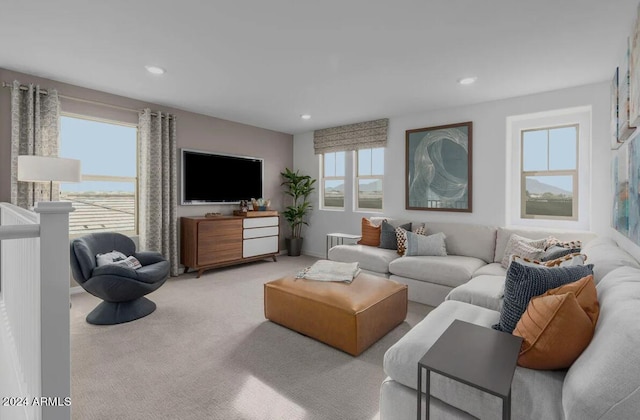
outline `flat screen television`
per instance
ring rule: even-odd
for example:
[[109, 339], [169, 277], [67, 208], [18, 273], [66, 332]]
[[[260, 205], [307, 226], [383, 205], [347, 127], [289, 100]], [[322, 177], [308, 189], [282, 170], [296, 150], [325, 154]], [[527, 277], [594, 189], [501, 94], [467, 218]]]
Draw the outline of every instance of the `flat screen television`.
[[253, 198], [259, 198], [263, 196], [263, 159], [254, 157], [232, 155], [185, 149], [181, 149], [182, 195], [182, 205], [189, 205], [224, 203], [238, 203], [242, 200], [249, 200]]

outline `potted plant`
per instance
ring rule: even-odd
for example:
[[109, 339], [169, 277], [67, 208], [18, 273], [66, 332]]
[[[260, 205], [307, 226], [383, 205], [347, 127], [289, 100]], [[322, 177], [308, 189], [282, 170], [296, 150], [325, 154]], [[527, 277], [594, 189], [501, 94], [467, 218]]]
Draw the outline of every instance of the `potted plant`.
[[301, 175], [297, 169], [295, 172], [285, 167], [285, 171], [280, 173], [284, 180], [281, 185], [284, 186], [284, 192], [293, 198], [293, 204], [287, 207], [283, 213], [284, 216], [291, 228], [291, 238], [285, 238], [289, 256], [299, 256], [302, 248], [302, 225], [309, 225], [305, 219], [312, 209], [312, 205], [308, 200], [309, 195], [314, 191], [314, 185], [316, 180], [307, 175]]

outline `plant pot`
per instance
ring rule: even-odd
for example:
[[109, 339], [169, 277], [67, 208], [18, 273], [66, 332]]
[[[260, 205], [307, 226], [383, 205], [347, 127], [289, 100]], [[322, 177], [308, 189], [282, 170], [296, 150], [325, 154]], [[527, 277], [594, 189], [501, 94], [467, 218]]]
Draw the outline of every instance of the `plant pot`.
[[289, 256], [300, 256], [302, 248], [303, 238], [286, 238], [285, 243], [287, 247]]

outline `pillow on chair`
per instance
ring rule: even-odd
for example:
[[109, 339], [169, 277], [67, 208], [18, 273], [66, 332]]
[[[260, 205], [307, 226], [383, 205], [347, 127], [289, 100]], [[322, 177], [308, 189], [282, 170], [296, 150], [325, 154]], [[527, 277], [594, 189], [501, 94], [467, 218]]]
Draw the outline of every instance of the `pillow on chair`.
[[97, 266], [100, 266], [115, 263], [119, 261], [123, 261], [127, 259], [127, 256], [122, 253], [118, 251], [113, 250], [112, 252], [101, 254], [96, 254], [96, 262]]

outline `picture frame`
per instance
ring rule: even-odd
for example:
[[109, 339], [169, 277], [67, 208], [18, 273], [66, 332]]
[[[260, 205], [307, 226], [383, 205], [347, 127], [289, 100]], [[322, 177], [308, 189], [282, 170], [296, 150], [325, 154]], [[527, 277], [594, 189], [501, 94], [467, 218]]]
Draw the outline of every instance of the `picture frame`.
[[619, 135], [619, 67], [616, 67], [613, 78], [611, 82], [610, 89], [610, 96], [611, 126], [611, 149], [617, 149], [621, 146], [622, 142], [619, 141], [620, 136]]
[[405, 180], [406, 194], [406, 209], [411, 210], [445, 211], [456, 212], [472, 212], [472, 121], [410, 130], [406, 130], [406, 176]]
[[636, 128], [630, 125], [630, 60], [630, 41], [627, 37], [627, 53], [626, 53], [624, 65], [619, 73], [618, 78], [618, 143], [622, 144], [630, 137]]
[[630, 41], [629, 51], [630, 50], [628, 62], [630, 79], [629, 92], [629, 125], [633, 127], [640, 125], [640, 5], [639, 3], [633, 31]]

